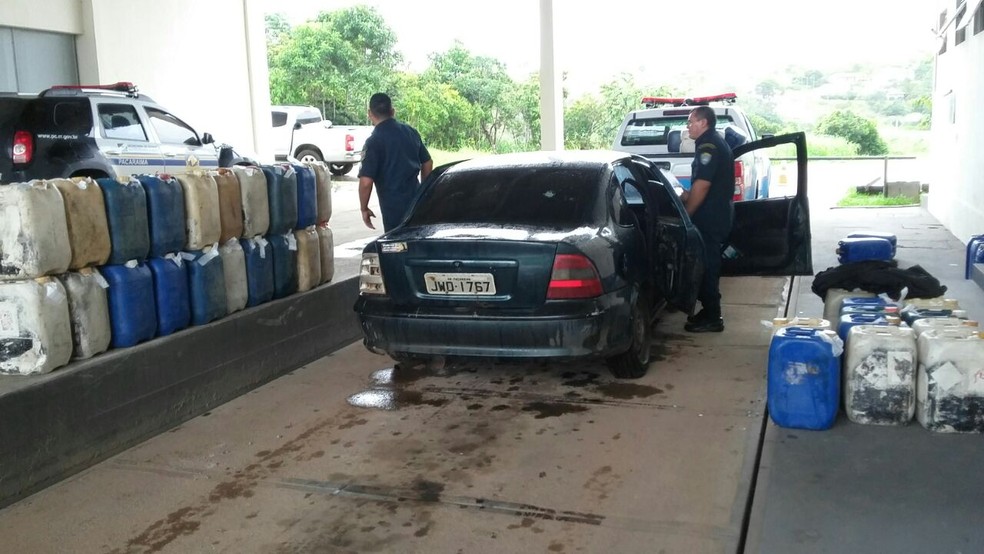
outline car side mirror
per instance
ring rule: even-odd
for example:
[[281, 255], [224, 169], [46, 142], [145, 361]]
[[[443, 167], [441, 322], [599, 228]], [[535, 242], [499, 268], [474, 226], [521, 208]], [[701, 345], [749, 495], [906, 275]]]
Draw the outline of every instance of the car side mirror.
[[202, 144], [209, 144], [214, 143], [214, 139], [212, 135], [210, 133], [206, 132], [202, 134]]
[[325, 128], [332, 128], [333, 126], [333, 124], [331, 120], [324, 120], [323, 123]]

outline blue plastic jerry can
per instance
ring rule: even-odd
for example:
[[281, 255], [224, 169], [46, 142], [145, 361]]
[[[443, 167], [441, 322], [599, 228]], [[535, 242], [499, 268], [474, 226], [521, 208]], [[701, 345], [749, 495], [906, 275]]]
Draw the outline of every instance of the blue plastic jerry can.
[[843, 350], [843, 342], [832, 332], [815, 328], [791, 326], [778, 329], [772, 338], [769, 354], [767, 404], [771, 419], [780, 427], [817, 430], [828, 429], [834, 425], [840, 404], [840, 356]]

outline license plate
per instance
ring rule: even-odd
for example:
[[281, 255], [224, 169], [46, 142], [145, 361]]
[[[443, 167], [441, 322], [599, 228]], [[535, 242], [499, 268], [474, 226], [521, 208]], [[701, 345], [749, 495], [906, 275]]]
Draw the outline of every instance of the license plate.
[[492, 295], [496, 293], [493, 275], [488, 273], [425, 273], [424, 278], [426, 289], [429, 294], [442, 295]]

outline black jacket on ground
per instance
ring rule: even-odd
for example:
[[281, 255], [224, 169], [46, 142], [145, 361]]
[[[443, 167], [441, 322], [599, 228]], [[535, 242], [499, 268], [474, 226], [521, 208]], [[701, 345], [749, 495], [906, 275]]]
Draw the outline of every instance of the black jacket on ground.
[[864, 261], [845, 264], [827, 269], [816, 274], [812, 286], [812, 291], [824, 300], [828, 289], [835, 288], [850, 290], [859, 289], [876, 294], [886, 294], [894, 300], [899, 300], [903, 289], [907, 289], [905, 298], [935, 298], [943, 295], [947, 288], [918, 264], [906, 269], [899, 268], [896, 261]]

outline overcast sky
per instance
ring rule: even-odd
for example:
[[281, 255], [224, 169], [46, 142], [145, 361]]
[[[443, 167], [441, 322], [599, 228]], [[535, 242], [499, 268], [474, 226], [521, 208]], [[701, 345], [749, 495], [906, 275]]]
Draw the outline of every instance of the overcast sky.
[[[633, 73], [641, 84], [670, 84], [688, 74], [703, 74], [711, 85], [724, 81], [751, 88], [767, 74], [793, 64], [823, 69], [849, 66], [856, 62], [901, 63], [932, 54], [936, 46], [933, 29], [937, 2], [926, 0], [826, 0], [822, 2], [802, 2], [794, 0], [708, 0], [686, 3], [664, 0], [607, 0], [595, 3], [579, 0], [554, 0], [558, 64], [569, 75], [566, 85], [575, 96], [592, 91], [621, 72]], [[478, 2], [463, 0], [370, 0], [362, 2], [343, 0], [268, 0], [268, 10], [286, 13], [293, 24], [312, 18], [318, 13], [363, 3], [375, 7], [398, 36], [398, 48], [414, 72], [426, 67], [428, 53], [446, 51], [457, 38], [474, 54], [493, 57], [505, 63], [514, 78], [521, 78], [539, 68], [539, 0], [497, 0]]]

